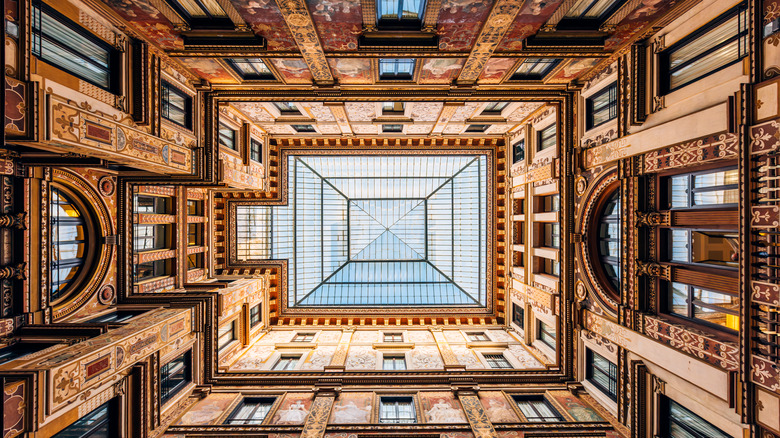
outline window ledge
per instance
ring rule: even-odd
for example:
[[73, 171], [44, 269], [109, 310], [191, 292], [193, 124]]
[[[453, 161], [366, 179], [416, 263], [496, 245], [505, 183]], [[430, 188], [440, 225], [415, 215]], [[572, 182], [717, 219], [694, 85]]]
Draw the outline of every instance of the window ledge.
[[469, 342], [466, 344], [468, 348], [488, 348], [505, 349], [510, 345], [506, 342], [496, 342], [485, 341], [481, 342]]
[[311, 350], [316, 348], [317, 344], [312, 342], [291, 342], [287, 343], [278, 343], [273, 347], [277, 350]]
[[406, 343], [396, 342], [392, 343], [388, 342], [389, 343], [373, 343], [372, 345], [373, 349], [382, 350], [398, 350], [415, 349], [415, 343]]

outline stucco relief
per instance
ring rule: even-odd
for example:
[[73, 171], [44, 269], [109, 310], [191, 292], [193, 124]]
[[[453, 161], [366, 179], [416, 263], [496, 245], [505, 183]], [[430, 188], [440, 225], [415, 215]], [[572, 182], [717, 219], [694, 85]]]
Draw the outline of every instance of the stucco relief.
[[500, 342], [517, 342], [517, 339], [516, 339], [504, 330], [490, 330], [486, 332], [490, 338], [495, 341]]
[[352, 337], [352, 343], [378, 342], [378, 331], [355, 331]]
[[431, 343], [435, 341], [431, 333], [428, 331], [413, 330], [406, 333], [406, 336], [409, 342], [420, 343]]
[[320, 333], [317, 340], [319, 344], [337, 343], [341, 340], [342, 332], [340, 331], [335, 331], [329, 330], [331, 331], [324, 331]]
[[449, 123], [444, 129], [443, 133], [446, 134], [459, 134], [466, 128], [466, 124], [456, 123]]
[[377, 116], [376, 111], [377, 107], [375, 103], [371, 102], [363, 103], [349, 103], [345, 103], [345, 109], [350, 121], [370, 121]]
[[288, 393], [274, 416], [272, 424], [286, 424], [290, 425], [297, 424], [303, 424], [310, 410], [312, 402], [312, 394], [306, 394]]
[[232, 104], [235, 108], [251, 120], [255, 122], [273, 122], [274, 118], [260, 103], [254, 102], [237, 102]]
[[507, 350], [517, 361], [523, 369], [544, 368], [543, 364], [530, 353], [523, 345], [516, 344], [514, 345], [510, 345]]
[[483, 368], [482, 364], [477, 358], [472, 351], [472, 350], [464, 346], [451, 346], [451, 350], [456, 357], [460, 365], [463, 365], [467, 368]]
[[321, 123], [317, 125], [320, 134], [339, 134], [341, 133], [341, 129], [338, 125], [334, 124], [325, 124]]
[[440, 102], [418, 102], [416, 103], [410, 103], [410, 117], [416, 121], [416, 122], [427, 121], [433, 122], [437, 120], [444, 104]]
[[335, 118], [329, 108], [325, 106], [321, 103], [306, 103], [305, 106], [309, 111], [313, 117], [319, 121], [335, 121]]
[[353, 347], [350, 348], [345, 366], [346, 370], [372, 370], [376, 369], [376, 354], [372, 347], [363, 346]]
[[540, 108], [543, 104], [535, 103], [521, 103], [507, 118], [508, 121], [521, 121], [533, 112]]
[[236, 370], [259, 370], [272, 354], [274, 350], [273, 346], [267, 345], [256, 345], [251, 348], [232, 365], [231, 369]]
[[460, 331], [456, 330], [444, 330], [443, 332], [445, 339], [449, 342], [460, 343], [465, 342], [465, 339]]
[[337, 347], [323, 347], [321, 346], [314, 350], [306, 362], [302, 365], [301, 369], [306, 370], [321, 370], [330, 363], [332, 357]]
[[434, 125], [432, 124], [416, 124], [412, 125], [407, 125], [405, 129], [407, 134], [428, 134], [432, 129]]
[[378, 128], [380, 127], [373, 125], [352, 125], [352, 128], [356, 135], [357, 134], [371, 134], [373, 135], [378, 134]]
[[438, 348], [434, 346], [426, 346], [422, 347], [418, 347], [412, 350], [410, 354], [411, 359], [409, 369], [436, 369], [443, 368], [443, 363], [439, 354]]
[[258, 341], [258, 344], [268, 344], [288, 342], [292, 339], [293, 333], [292, 331], [270, 331]]
[[462, 122], [469, 118], [473, 116], [477, 109], [481, 104], [477, 102], [469, 102], [464, 105], [457, 108], [454, 114], [451, 119], [452, 122]]

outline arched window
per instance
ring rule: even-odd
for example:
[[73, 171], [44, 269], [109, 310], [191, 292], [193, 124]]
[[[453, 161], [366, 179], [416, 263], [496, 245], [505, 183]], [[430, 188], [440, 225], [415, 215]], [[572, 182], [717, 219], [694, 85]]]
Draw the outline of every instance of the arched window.
[[621, 212], [620, 191], [615, 189], [605, 202], [603, 207], [599, 213], [597, 225], [597, 252], [603, 274], [609, 282], [615, 292], [620, 290], [621, 239]]
[[50, 271], [51, 279], [50, 297], [52, 301], [60, 299], [79, 282], [84, 275], [83, 268], [92, 252], [89, 247], [89, 239], [88, 218], [85, 213], [85, 206], [72, 194], [61, 187], [52, 186], [51, 197], [50, 227], [51, 231]]

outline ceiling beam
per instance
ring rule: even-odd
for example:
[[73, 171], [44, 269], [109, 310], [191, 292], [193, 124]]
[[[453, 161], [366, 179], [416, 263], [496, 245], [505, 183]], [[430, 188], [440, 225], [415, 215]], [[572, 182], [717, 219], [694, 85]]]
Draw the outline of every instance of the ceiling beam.
[[487, 20], [484, 25], [456, 82], [462, 85], [470, 85], [476, 82], [484, 68], [487, 62], [494, 52], [506, 33], [514, 22], [515, 18], [524, 4], [525, 0], [497, 0], [493, 7]]
[[328, 107], [335, 119], [338, 126], [341, 131], [342, 135], [350, 136], [354, 135], [350, 122], [347, 115], [344, 103], [325, 103], [324, 105]]
[[375, 0], [361, 0], [361, 6], [363, 22], [363, 32], [375, 32], [377, 29], [376, 25], [377, 17], [376, 3]]
[[331, 72], [321, 44], [318, 37], [317, 31], [311, 17], [304, 0], [277, 0], [278, 5], [302, 55], [304, 60], [308, 66], [315, 82], [319, 85], [331, 85], [335, 82]]

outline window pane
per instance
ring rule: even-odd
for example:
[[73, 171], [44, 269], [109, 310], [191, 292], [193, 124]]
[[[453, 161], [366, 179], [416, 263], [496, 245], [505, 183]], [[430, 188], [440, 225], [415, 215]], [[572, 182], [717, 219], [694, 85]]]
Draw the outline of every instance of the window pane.
[[669, 231], [671, 252], [671, 260], [681, 262], [690, 262], [689, 241], [690, 230], [683, 230], [675, 229]]
[[663, 401], [667, 402], [668, 415], [665, 415], [669, 420], [668, 426], [669, 430], [664, 431], [666, 436], [676, 437], [685, 437], [700, 438], [704, 437], [711, 438], [729, 438], [729, 435], [723, 432], [689, 410], [670, 399], [663, 397]]
[[684, 316], [688, 316], [688, 286], [680, 283], [672, 283], [670, 301], [670, 311], [673, 313]]

